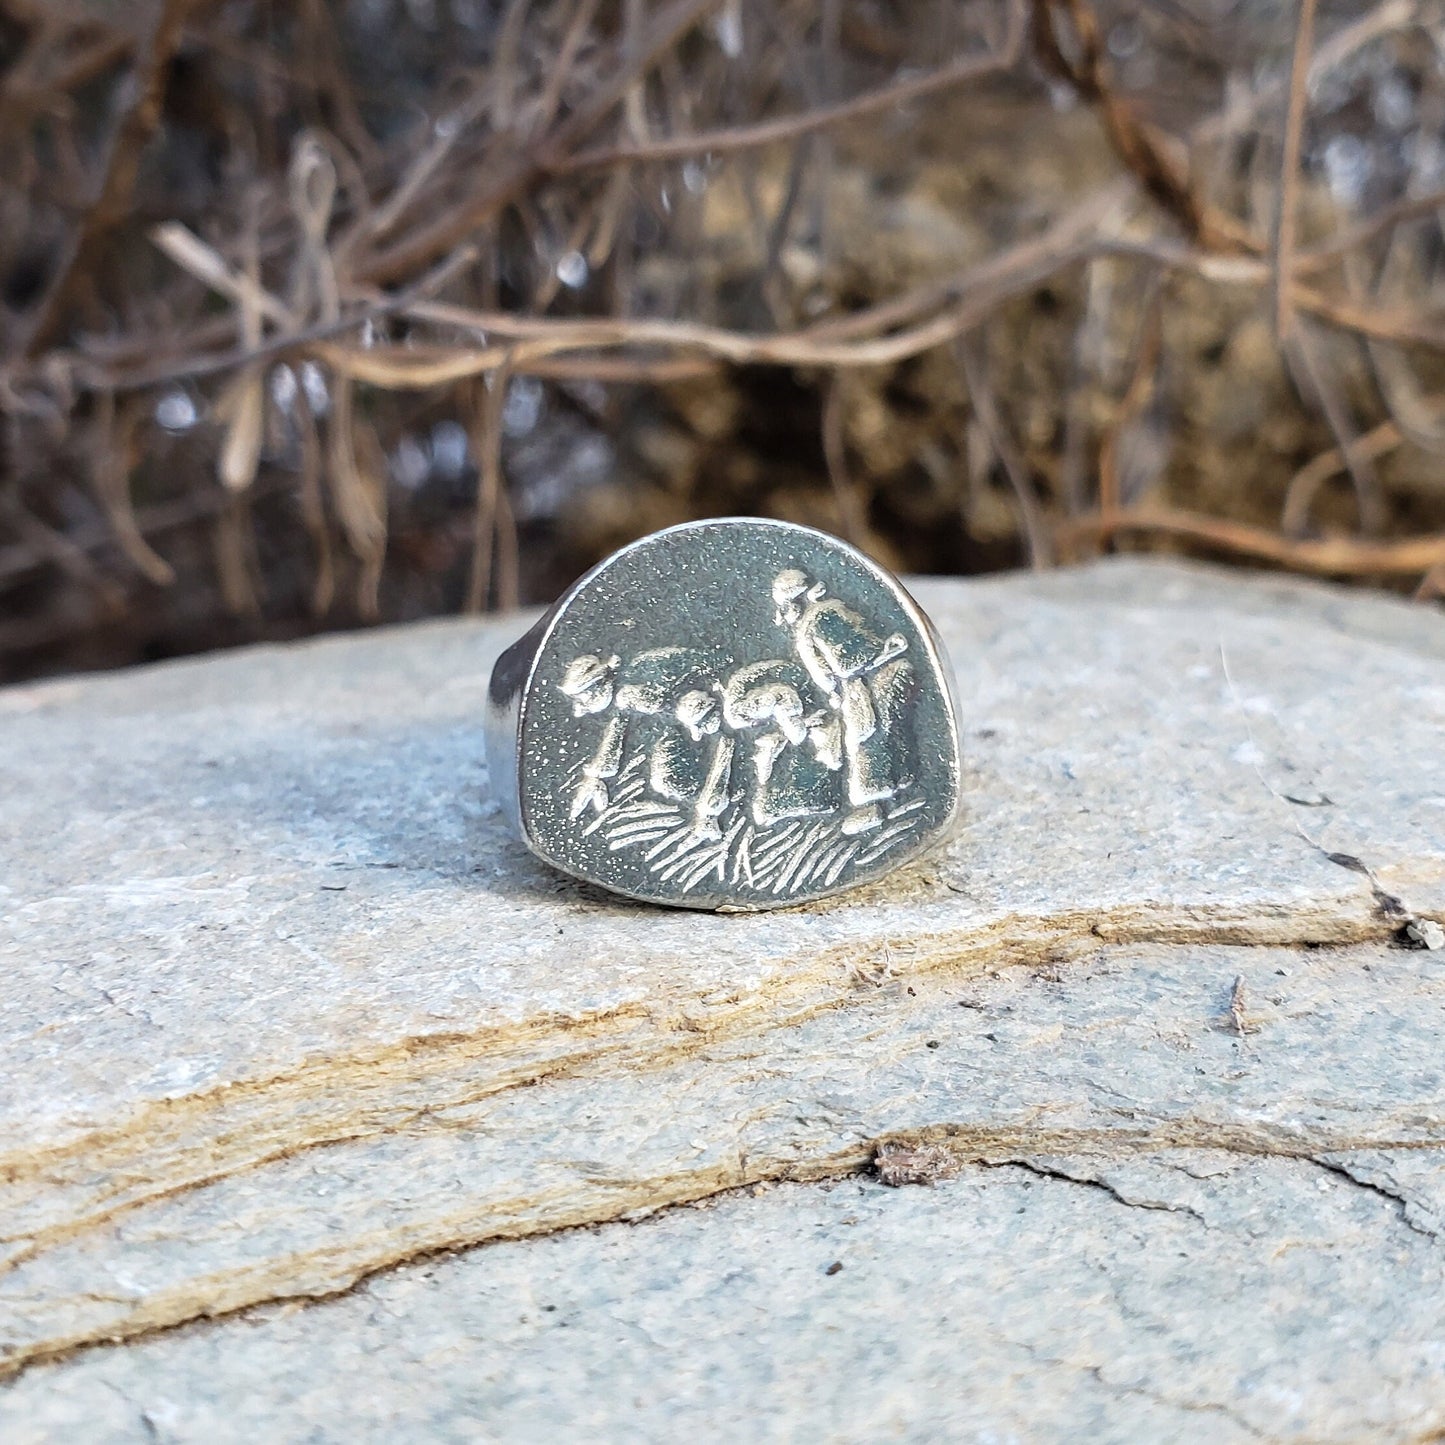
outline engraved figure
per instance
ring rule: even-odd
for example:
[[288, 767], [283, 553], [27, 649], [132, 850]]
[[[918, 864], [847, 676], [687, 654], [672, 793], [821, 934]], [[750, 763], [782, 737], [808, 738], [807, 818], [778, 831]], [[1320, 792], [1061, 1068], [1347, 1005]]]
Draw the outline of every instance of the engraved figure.
[[803, 699], [808, 689], [808, 675], [798, 663], [782, 659], [770, 659], [738, 668], [721, 687], [723, 721], [737, 733], [755, 733], [750, 758], [751, 765], [750, 812], [755, 824], [766, 827], [786, 819], [830, 815], [838, 809], [842, 795], [836, 774], [842, 762], [826, 712], [807, 713]]
[[678, 700], [675, 715], [683, 730], [660, 739], [653, 751], [650, 780], [653, 791], [673, 801], [692, 803], [692, 828], [699, 838], [714, 840], [722, 837], [719, 819], [732, 801], [729, 788], [734, 750], [734, 740], [721, 733], [721, 716], [717, 699], [710, 691], [691, 689]]
[[839, 600], [826, 597], [826, 588], [798, 569], [786, 569], [775, 576], [772, 590], [776, 624], [790, 631], [799, 660], [839, 718], [848, 813], [840, 826], [850, 836], [883, 827], [884, 817], [881, 806], [912, 780], [900, 725], [917, 681], [910, 663], [902, 657], [908, 641], [898, 632], [880, 639], [856, 612]]
[[[608, 784], [620, 771], [626, 728], [625, 720], [619, 715], [608, 719], [599, 748], [585, 765], [568, 814], [575, 821], [590, 807], [600, 815], [609, 803]], [[604, 711], [612, 706], [615, 695], [615, 675], [621, 661], [617, 654], [605, 659], [593, 654], [584, 654], [572, 660], [565, 669], [559, 688], [572, 701], [574, 718]]]
[[918, 774], [912, 714], [920, 683], [901, 633], [880, 637], [858, 613], [799, 569], [789, 567], [773, 578], [774, 623], [788, 632], [794, 653], [736, 665], [718, 649], [675, 646], [648, 649], [631, 657], [585, 653], [568, 663], [558, 684], [577, 719], [596, 717], [602, 728], [595, 747], [573, 772], [570, 817], [611, 851], [634, 850], [652, 874], [686, 892], [713, 878], [777, 895], [835, 882], [847, 869], [870, 865], [905, 841], [924, 821], [925, 798], [899, 799]]
[[711, 768], [715, 740], [721, 728], [717, 698], [701, 688], [688, 690], [678, 699], [674, 712], [678, 727], [661, 736], [652, 749], [648, 769], [648, 787], [659, 797], [675, 803], [694, 802], [702, 792]]
[[568, 663], [558, 687], [572, 701], [574, 718], [610, 712], [595, 754], [583, 764], [568, 815], [576, 821], [590, 810], [601, 816], [611, 803], [610, 787], [620, 775], [630, 754], [640, 750], [650, 758], [650, 771], [665, 779], [668, 764], [656, 756], [656, 749], [674, 732], [678, 719], [673, 715], [683, 694], [709, 679], [713, 659], [699, 649], [668, 647], [644, 651], [624, 664], [617, 654], [606, 658], [584, 653]]

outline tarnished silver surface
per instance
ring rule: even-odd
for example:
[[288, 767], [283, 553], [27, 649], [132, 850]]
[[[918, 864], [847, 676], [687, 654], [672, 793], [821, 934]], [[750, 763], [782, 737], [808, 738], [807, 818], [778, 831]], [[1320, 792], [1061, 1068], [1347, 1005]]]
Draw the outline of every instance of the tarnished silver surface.
[[518, 834], [537, 856], [566, 873], [632, 897], [685, 908], [750, 910], [783, 906], [830, 894], [884, 874], [950, 830], [958, 814], [960, 758], [953, 683], [946, 656], [927, 618], [894, 577], [852, 547], [822, 532], [782, 522], [737, 518], [685, 524], [651, 535], [617, 552], [582, 579], [496, 663], [490, 683], [486, 741], [492, 790]]

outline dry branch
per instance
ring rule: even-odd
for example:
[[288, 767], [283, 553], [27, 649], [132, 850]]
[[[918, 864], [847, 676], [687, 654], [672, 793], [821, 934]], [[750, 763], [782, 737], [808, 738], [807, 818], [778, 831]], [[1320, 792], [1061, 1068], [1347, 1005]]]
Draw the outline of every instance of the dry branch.
[[1103, 541], [1123, 535], [1176, 538], [1244, 557], [1315, 575], [1341, 577], [1417, 577], [1445, 563], [1445, 533], [1416, 537], [1396, 542], [1372, 542], [1344, 536], [1319, 539], [1291, 539], [1263, 528], [1176, 510], [1150, 509], [1081, 518], [1063, 525], [1060, 533], [1072, 542], [1088, 539]]
[[159, 13], [142, 49], [142, 58], [133, 82], [135, 99], [111, 138], [99, 186], [31, 328], [24, 350], [33, 358], [59, 339], [78, 293], [91, 276], [112, 233], [126, 220], [143, 149], [160, 124], [167, 73], [189, 17], [200, 0], [162, 0]]
[[[928, 566], [1040, 564], [1118, 542], [1198, 547], [1290, 569], [1440, 588], [1445, 507], [1419, 478], [1420, 458], [1445, 451], [1430, 399], [1445, 382], [1445, 307], [1427, 267], [1445, 205], [1423, 170], [1367, 209], [1329, 195], [1330, 92], [1385, 64], [1414, 68], [1405, 91], [1425, 107], [1432, 85], [1412, 44], [1445, 45], [1445, 20], [1424, 0], [1385, 0], [1363, 12], [1301, 0], [1294, 29], [1240, 81], [1201, 50], [1188, 63], [1217, 66], [1224, 105], [1181, 121], [1165, 82], [1140, 88], [1129, 25], [1163, 68], [1209, 35], [1111, 0], [980, 0], [891, 19], [840, 0], [638, 0], [499, 7], [482, 55], [377, 124], [382, 102], [358, 81], [347, 11], [320, 0], [267, 12], [251, 0], [159, 0], [143, 34], [22, 6], [26, 36], [0, 108], [0, 162], [35, 214], [33, 244], [61, 258], [0, 358], [0, 600], [33, 610], [4, 636], [51, 639], [95, 616], [124, 617], [141, 587], [188, 579], [212, 537], [233, 609], [269, 608], [288, 588], [306, 614], [385, 615], [391, 583], [413, 554], [448, 580], [416, 610], [514, 601], [538, 543], [502, 419], [508, 395], [539, 397], [543, 431], [579, 418], [620, 469], [596, 495], [595, 538], [718, 507], [811, 507], [860, 540]], [[1281, 431], [1273, 467], [1227, 493], [1231, 466], [1260, 467], [1265, 441], [1229, 448], [1216, 421], [1193, 418], [1206, 349], [1224, 356], [1261, 316], [1279, 348], [1253, 365]], [[229, 188], [198, 211], [157, 201], [144, 158], [207, 126], [225, 150]], [[468, 440], [447, 443], [456, 506], [426, 522], [406, 492], [435, 460], [427, 438], [457, 415]], [[77, 95], [127, 65], [131, 96], [98, 145], [82, 125]], [[991, 455], [1008, 490], [985, 488], [993, 520], [958, 507], [964, 427], [972, 456]], [[1039, 72], [1097, 116], [1101, 142], [1081, 146], [1086, 125], [1053, 119]], [[257, 573], [259, 530], [284, 554], [288, 527], [301, 540], [284, 585]], [[1036, 163], [1055, 143], [1095, 157], [1088, 178]], [[916, 252], [873, 223], [887, 213], [916, 217]], [[1354, 482], [1355, 511], [1326, 483], [1343, 470]], [[1186, 444], [1216, 471], [1191, 485]], [[166, 437], [161, 404], [195, 417]], [[805, 409], [767, 432], [782, 397]], [[0, 191], [0, 245], [16, 224]], [[756, 368], [784, 374], [751, 396]]]

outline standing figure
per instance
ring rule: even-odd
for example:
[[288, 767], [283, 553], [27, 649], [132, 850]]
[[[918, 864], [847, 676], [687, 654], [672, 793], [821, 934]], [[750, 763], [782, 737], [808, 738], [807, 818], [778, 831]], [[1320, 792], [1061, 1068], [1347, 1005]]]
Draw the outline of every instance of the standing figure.
[[572, 701], [574, 718], [610, 712], [594, 755], [583, 765], [568, 813], [574, 821], [589, 810], [601, 815], [611, 803], [610, 787], [631, 756], [644, 751], [655, 764], [654, 750], [677, 728], [674, 713], [681, 695], [701, 685], [706, 686], [713, 673], [713, 659], [699, 650], [682, 647], [648, 649], [625, 663], [616, 655], [606, 658], [590, 654], [581, 655], [569, 662], [557, 687]]
[[907, 703], [914, 689], [915, 677], [911, 664], [903, 657], [908, 641], [898, 632], [880, 639], [856, 612], [837, 599], [827, 598], [825, 588], [798, 569], [785, 569], [774, 578], [775, 623], [790, 630], [799, 660], [839, 718], [848, 812], [841, 827], [846, 834], [872, 831], [883, 823], [882, 806], [912, 780], [902, 735]]

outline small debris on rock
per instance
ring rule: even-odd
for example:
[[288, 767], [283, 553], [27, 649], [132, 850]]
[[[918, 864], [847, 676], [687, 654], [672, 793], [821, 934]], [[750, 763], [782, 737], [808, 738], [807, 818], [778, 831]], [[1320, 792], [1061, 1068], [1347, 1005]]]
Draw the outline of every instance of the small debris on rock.
[[1232, 1031], [1241, 1039], [1258, 1030], [1258, 1025], [1251, 1021], [1247, 1012], [1245, 984], [1242, 976], [1236, 976], [1232, 985], [1226, 1011], [1222, 1023], [1225, 1028]]
[[1414, 919], [1407, 924], [1405, 931], [1407, 935], [1417, 946], [1430, 951], [1445, 950], [1445, 927], [1432, 919]]
[[844, 1266], [841, 1261], [836, 1260], [826, 1268], [824, 1272], [826, 1276], [834, 1276], [841, 1272]]
[[890, 1187], [918, 1184], [931, 1184], [957, 1174], [962, 1162], [944, 1147], [931, 1143], [908, 1141], [890, 1141], [879, 1146], [875, 1154], [874, 1167], [880, 1181]]

